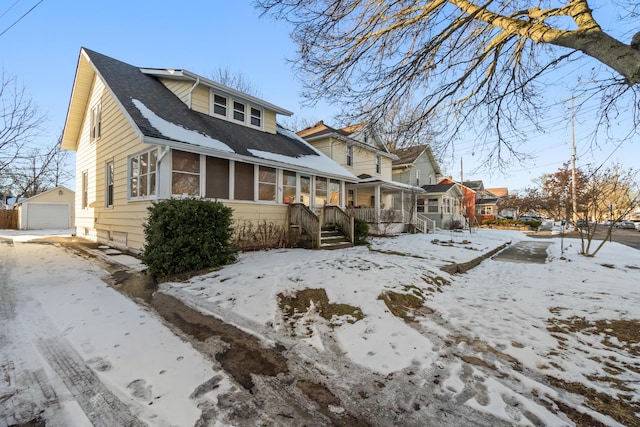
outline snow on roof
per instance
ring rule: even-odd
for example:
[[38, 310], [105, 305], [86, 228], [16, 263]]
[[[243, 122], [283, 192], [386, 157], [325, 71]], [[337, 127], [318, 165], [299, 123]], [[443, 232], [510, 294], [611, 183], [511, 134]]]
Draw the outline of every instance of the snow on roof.
[[423, 188], [415, 186], [381, 178], [372, 177], [370, 178], [359, 179], [359, 183], [367, 183], [380, 182], [396, 187], [402, 188], [413, 191], [422, 192], [426, 192]]
[[164, 136], [171, 139], [197, 145], [208, 148], [226, 152], [235, 152], [229, 146], [220, 141], [193, 130], [190, 130], [170, 122], [158, 116], [140, 101], [132, 98], [132, 102], [144, 117], [154, 128]]

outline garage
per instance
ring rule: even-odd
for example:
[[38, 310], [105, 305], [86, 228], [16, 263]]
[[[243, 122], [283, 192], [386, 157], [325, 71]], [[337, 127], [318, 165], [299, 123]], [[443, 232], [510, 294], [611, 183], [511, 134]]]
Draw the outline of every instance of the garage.
[[32, 230], [41, 229], [69, 229], [73, 227], [75, 193], [65, 187], [60, 186], [39, 194], [25, 200], [20, 203], [19, 208], [19, 228]]

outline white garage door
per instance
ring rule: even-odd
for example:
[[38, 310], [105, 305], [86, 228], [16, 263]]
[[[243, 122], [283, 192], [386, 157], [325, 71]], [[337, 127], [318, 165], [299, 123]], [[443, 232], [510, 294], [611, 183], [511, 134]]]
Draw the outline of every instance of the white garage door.
[[66, 229], [70, 228], [70, 204], [54, 203], [27, 203], [27, 218], [26, 229]]

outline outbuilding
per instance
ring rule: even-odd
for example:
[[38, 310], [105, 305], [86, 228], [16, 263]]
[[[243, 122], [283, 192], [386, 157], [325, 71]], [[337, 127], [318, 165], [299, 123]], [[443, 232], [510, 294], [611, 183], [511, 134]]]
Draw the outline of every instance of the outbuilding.
[[20, 202], [18, 207], [19, 229], [27, 230], [40, 229], [69, 229], [73, 227], [74, 222], [75, 192], [63, 186], [58, 186], [52, 189], [36, 195]]

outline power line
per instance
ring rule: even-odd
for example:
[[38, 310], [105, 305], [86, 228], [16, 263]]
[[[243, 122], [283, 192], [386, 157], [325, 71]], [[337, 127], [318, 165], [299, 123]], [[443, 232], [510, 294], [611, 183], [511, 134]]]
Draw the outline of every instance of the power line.
[[0, 18], [4, 17], [17, 3], [19, 3], [20, 0], [16, 0], [11, 6], [0, 15]]
[[40, 4], [45, 0], [39, 0], [33, 7], [26, 12], [19, 18], [13, 23], [3, 31], [0, 33], [0, 37], [5, 34], [5, 33], [19, 22], [31, 12]]

